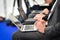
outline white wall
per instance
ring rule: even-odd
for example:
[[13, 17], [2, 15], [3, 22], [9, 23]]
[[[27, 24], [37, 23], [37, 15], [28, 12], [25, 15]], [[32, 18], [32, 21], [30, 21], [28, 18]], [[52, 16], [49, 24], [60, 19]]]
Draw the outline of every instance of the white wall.
[[[5, 10], [4, 10], [4, 0], [0, 0], [0, 16], [7, 17], [8, 18], [9, 14], [11, 14], [12, 13], [13, 2], [14, 0], [6, 0], [6, 6], [7, 8], [6, 8], [7, 13], [5, 14]], [[14, 15], [16, 16], [17, 15], [19, 14], [17, 9], [17, 2], [16, 2], [16, 5], [14, 10]], [[7, 15], [6, 15], [7, 14]]]
[[[7, 19], [10, 13], [11, 15], [12, 11], [13, 5], [14, 0], [7, 0]], [[17, 0], [15, 5], [14, 12], [14, 16], [18, 15], [19, 13], [18, 14], [17, 4]]]
[[0, 16], [6, 17], [5, 16], [4, 11], [4, 7], [3, 0], [0, 0]]

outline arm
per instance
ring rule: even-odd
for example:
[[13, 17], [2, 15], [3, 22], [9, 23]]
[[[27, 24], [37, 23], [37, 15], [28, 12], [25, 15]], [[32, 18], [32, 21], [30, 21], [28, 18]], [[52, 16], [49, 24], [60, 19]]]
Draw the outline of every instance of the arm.
[[53, 25], [45, 28], [45, 36], [49, 38], [51, 38], [56, 37], [60, 35], [60, 23], [56, 23], [56, 25]]
[[45, 17], [46, 20], [46, 17], [45, 16], [48, 15], [49, 11], [46, 7], [41, 13], [36, 15], [34, 18], [35, 20], [39, 20], [44, 19], [43, 17]]
[[[42, 13], [38, 14], [33, 18], [37, 21], [34, 23], [34, 24], [39, 32], [40, 32], [44, 33], [44, 29], [46, 24], [47, 19], [46, 21], [47, 17], [48, 16], [44, 15], [47, 14], [48, 14], [49, 10], [48, 9], [44, 9]], [[44, 13], [45, 13], [46, 14], [42, 14]], [[46, 16], [46, 17], [45, 18], [45, 16]]]

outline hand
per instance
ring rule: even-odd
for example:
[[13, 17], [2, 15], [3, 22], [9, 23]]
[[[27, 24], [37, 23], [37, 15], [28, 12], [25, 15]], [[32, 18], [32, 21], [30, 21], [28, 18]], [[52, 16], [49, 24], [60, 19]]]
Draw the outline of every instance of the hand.
[[40, 20], [45, 16], [47, 16], [41, 13], [43, 13], [48, 14], [49, 10], [46, 8], [39, 14], [37, 14], [34, 18], [34, 20]]
[[38, 21], [36, 20], [42, 20], [42, 18], [46, 15], [41, 14], [37, 14], [34, 18], [34, 20]]
[[38, 21], [37, 20], [34, 24], [35, 28], [36, 27], [39, 32], [44, 33], [45, 25], [46, 21], [42, 20]]
[[47, 14], [49, 13], [49, 10], [46, 8], [41, 12]]
[[45, 15], [43, 14], [42, 13], [48, 14], [49, 10], [47, 8], [43, 10], [43, 12], [39, 14], [37, 14], [34, 18], [36, 21], [34, 24], [39, 32], [45, 33], [44, 32], [45, 27], [46, 23], [47, 22], [42, 19]]

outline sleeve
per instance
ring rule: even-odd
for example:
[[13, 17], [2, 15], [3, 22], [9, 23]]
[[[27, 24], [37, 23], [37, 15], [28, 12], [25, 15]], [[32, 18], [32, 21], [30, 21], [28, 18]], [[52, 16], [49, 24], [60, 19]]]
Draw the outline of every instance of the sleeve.
[[45, 36], [49, 38], [51, 38], [56, 37], [60, 35], [60, 23], [55, 24], [57, 25], [53, 25], [45, 28]]

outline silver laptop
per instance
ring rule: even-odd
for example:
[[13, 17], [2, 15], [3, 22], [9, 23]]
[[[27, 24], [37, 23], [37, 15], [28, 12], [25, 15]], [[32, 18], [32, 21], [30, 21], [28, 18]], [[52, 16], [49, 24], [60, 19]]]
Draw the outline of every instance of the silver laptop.
[[11, 21], [12, 21], [13, 25], [14, 23], [20, 31], [36, 31], [37, 30], [35, 26], [33, 25], [23, 25], [15, 16], [11, 15], [9, 16]]

